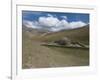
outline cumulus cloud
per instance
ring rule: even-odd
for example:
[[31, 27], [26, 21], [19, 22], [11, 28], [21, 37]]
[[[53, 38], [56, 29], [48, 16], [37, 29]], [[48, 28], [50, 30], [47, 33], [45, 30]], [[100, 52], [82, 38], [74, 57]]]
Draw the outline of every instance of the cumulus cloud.
[[69, 23], [71, 27], [71, 28], [75, 28], [82, 27], [86, 25], [87, 24], [81, 21], [77, 21], [75, 22], [71, 22]]
[[67, 16], [62, 16], [60, 17], [67, 20]]
[[55, 26], [58, 22], [59, 24], [59, 20], [56, 18], [52, 16], [48, 16], [50, 17], [40, 17], [38, 21], [41, 26], [45, 26], [50, 27]]
[[38, 27], [34, 25], [34, 22], [26, 20], [24, 20], [23, 23], [26, 27], [32, 28], [36, 28]]
[[53, 17], [53, 15], [49, 14], [46, 15], [49, 17]]
[[60, 16], [64, 19], [61, 20], [56, 17], [52, 16], [54, 15], [48, 14], [46, 18], [46, 16], [43, 16], [39, 17], [37, 21], [24, 21], [24, 24], [28, 27], [34, 28], [47, 30], [52, 31], [58, 31], [66, 29], [72, 29], [82, 27], [86, 25], [87, 24], [81, 21], [77, 21], [69, 22], [66, 20], [64, 20], [68, 18], [65, 16]]

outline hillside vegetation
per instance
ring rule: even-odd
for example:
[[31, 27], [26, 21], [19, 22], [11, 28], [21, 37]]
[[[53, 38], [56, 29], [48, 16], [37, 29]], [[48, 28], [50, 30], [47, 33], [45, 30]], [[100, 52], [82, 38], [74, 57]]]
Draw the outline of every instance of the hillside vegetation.
[[42, 46], [41, 43], [46, 42], [51, 42], [57, 40], [58, 40], [64, 37], [68, 37], [70, 39], [74, 41], [78, 41], [83, 43], [85, 44], [89, 44], [89, 27], [84, 27], [80, 28], [71, 30], [65, 30], [57, 32], [53, 32], [53, 33], [50, 32], [40, 31], [33, 29], [23, 28], [22, 37], [22, 67], [23, 69], [30, 68], [43, 68], [47, 67], [45, 68], [54, 67], [62, 67], [79, 66], [88, 66], [89, 64], [89, 50], [87, 49], [80, 49], [68, 48], [56, 47]]
[[58, 40], [64, 37], [66, 37], [72, 40], [73, 41], [75, 41], [80, 42], [85, 44], [89, 44], [89, 25], [81, 28], [69, 30], [64, 30], [62, 31], [49, 34], [46, 35], [39, 40], [42, 40], [48, 42], [49, 41], [50, 42], [51, 41]]

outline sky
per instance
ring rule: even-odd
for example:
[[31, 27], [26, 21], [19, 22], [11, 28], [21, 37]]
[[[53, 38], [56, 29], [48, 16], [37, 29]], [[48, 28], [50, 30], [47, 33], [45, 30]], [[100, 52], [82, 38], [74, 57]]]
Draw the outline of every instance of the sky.
[[88, 24], [89, 24], [89, 14], [81, 13], [72, 13], [64, 12], [66, 13], [62, 12], [64, 13], [60, 12], [47, 12], [35, 11], [31, 11], [26, 10], [22, 11], [22, 21], [25, 26], [38, 29], [42, 29], [52, 31], [58, 31], [66, 29], [70, 29], [82, 27]]

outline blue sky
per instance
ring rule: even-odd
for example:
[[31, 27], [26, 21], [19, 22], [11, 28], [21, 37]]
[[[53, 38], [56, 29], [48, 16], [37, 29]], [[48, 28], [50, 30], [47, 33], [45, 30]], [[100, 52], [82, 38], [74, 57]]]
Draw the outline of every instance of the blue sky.
[[[83, 25], [83, 24], [86, 25], [84, 24], [89, 24], [89, 14], [81, 13], [70, 13], [64, 12], [66, 13], [56, 12], [48, 12], [34, 11], [28, 11], [24, 10], [23, 12], [22, 10], [22, 21], [26, 21], [30, 22], [29, 26], [34, 26], [39, 28], [41, 26], [42, 26], [41, 28], [45, 28], [47, 27], [43, 27], [44, 26], [46, 26], [51, 28], [48, 29], [54, 28], [51, 27], [49, 26], [58, 26], [56, 27], [58, 28], [60, 27], [56, 24], [54, 25], [54, 23], [58, 23], [61, 25], [59, 26], [65, 27], [65, 29], [68, 25], [66, 24], [68, 23], [72, 26], [70, 27], [74, 27], [74, 25], [76, 29], [76, 26], [80, 26], [79, 27]], [[61, 24], [64, 24], [64, 26], [62, 25]], [[43, 25], [42, 24], [43, 22]]]
[[59, 18], [61, 21], [62, 17], [60, 16], [67, 16], [68, 18], [68, 22], [75, 21], [82, 21], [86, 23], [89, 23], [89, 14], [79, 13], [68, 13], [54, 12], [43, 12], [37, 11], [39, 12], [35, 11], [22, 11], [22, 19], [25, 20], [33, 21], [34, 20], [38, 20], [39, 17], [43, 16], [47, 16], [47, 14], [49, 14], [54, 15], [54, 16]]

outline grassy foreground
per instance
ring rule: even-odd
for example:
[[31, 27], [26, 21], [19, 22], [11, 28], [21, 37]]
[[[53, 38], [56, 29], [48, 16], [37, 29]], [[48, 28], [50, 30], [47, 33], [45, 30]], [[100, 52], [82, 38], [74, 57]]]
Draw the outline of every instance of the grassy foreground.
[[35, 42], [31, 40], [24, 40], [23, 43], [23, 58], [22, 62], [23, 60], [22, 64], [23, 62], [22, 66], [24, 69], [29, 68], [43, 68], [47, 67], [45, 68], [52, 67], [62, 67], [77, 66], [88, 66], [89, 64], [89, 50], [87, 49], [75, 49], [67, 48], [53, 47], [47, 46], [49, 47], [43, 46], [41, 46], [39, 42]]
[[23, 31], [22, 38], [22, 67], [23, 69], [38, 68], [42, 68], [59, 67], [63, 67], [80, 66], [88, 66], [89, 64], [89, 49], [85, 49], [73, 48], [55, 47], [49, 46], [43, 46], [40, 44], [44, 41], [47, 42], [56, 41], [54, 40], [59, 40], [60, 38], [67, 37], [71, 39], [72, 40], [81, 42], [85, 44], [89, 44], [89, 28], [81, 28], [81, 29], [66, 31], [59, 32], [45, 35], [46, 36], [40, 36], [40, 34], [33, 31], [34, 33], [32, 34], [28, 32]]

